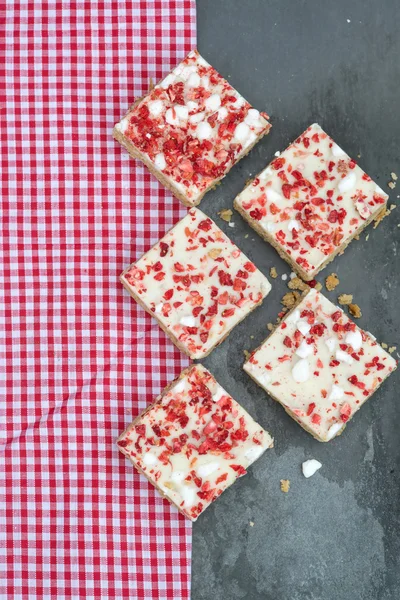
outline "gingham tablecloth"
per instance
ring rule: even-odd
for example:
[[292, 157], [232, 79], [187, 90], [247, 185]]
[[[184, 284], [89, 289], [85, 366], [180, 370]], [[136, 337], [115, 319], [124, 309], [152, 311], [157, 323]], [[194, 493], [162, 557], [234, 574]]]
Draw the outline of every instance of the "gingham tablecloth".
[[0, 343], [1, 393], [0, 410], [2, 446], [0, 521], [0, 598], [10, 600], [141, 598], [180, 600], [189, 597], [191, 525], [163, 500], [118, 452], [114, 442], [119, 433], [188, 362], [152, 321], [125, 293], [117, 278], [122, 269], [152, 245], [186, 210], [140, 165], [131, 159], [111, 137], [112, 127], [134, 99], [146, 91], [151, 77], [156, 82], [183, 58], [196, 42], [194, 0], [88, 1], [14, 1], [0, 8], [2, 173], [0, 261]]

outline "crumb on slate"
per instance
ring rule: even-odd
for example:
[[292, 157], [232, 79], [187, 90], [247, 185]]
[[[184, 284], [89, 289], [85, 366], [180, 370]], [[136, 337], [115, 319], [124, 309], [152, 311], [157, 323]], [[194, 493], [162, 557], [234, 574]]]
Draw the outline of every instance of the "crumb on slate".
[[290, 480], [280, 480], [280, 487], [282, 492], [287, 493], [289, 492], [290, 486]]
[[275, 279], [276, 277], [277, 279], [278, 275], [277, 271], [275, 267], [271, 267], [270, 270], [270, 276]]
[[384, 342], [382, 342], [381, 345], [383, 349], [387, 349], [388, 348], [388, 344]]
[[249, 521], [249, 526], [252, 527], [254, 526], [254, 522], [253, 521]]
[[268, 323], [267, 324], [267, 328], [269, 331], [273, 331], [274, 329], [274, 325], [270, 322]]
[[398, 177], [396, 173], [392, 172], [391, 171], [391, 176], [394, 181], [397, 181], [398, 179]]
[[289, 289], [294, 290], [304, 291], [309, 289], [309, 286], [298, 277], [296, 276], [288, 281], [288, 285]]
[[325, 284], [328, 291], [333, 291], [337, 286], [340, 282], [336, 274], [337, 273], [333, 273], [327, 277], [325, 281]]
[[388, 187], [393, 190], [394, 188], [395, 190], [396, 184], [396, 183], [392, 181], [391, 181], [389, 182], [388, 183]]
[[389, 347], [388, 351], [391, 355], [397, 348], [396, 346], [391, 346], [392, 347]]
[[374, 221], [374, 225], [373, 228], [376, 229], [377, 227], [385, 217], [389, 215], [391, 211], [383, 207], [383, 208], [378, 214]]
[[362, 314], [360, 307], [356, 304], [351, 303], [351, 304], [348, 305], [350, 314], [355, 318], [359, 318], [363, 315]]
[[244, 237], [245, 237], [246, 240], [249, 236], [248, 232]]
[[338, 297], [338, 301], [340, 305], [348, 305], [352, 303], [353, 299], [353, 295], [351, 294], [342, 294]]
[[321, 291], [322, 287], [322, 284], [319, 282], [317, 282], [314, 287], [315, 290], [316, 288], [316, 291]]
[[290, 308], [294, 306], [296, 304], [300, 297], [300, 293], [296, 291], [293, 291], [286, 293], [281, 300], [281, 305], [282, 303], [285, 307]]
[[222, 209], [222, 210], [218, 212], [218, 214], [222, 220], [223, 220], [229, 223], [233, 214], [233, 211], [230, 209]]
[[248, 350], [244, 349], [243, 351], [244, 357], [245, 355], [246, 360], [248, 360], [250, 356], [250, 352]]

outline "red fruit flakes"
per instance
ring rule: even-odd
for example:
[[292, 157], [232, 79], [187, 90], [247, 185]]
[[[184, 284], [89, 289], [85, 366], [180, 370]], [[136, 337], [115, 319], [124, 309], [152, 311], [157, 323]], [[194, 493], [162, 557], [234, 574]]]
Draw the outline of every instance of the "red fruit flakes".
[[344, 403], [340, 408], [339, 414], [340, 412], [340, 418], [344, 423], [347, 422], [352, 412], [351, 407], [349, 403]]

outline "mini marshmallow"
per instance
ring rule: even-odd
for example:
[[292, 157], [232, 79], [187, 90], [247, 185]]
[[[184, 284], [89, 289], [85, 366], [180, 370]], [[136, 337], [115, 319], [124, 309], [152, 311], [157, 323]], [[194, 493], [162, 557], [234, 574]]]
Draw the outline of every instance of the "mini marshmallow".
[[298, 221], [294, 219], [290, 219], [288, 223], [288, 227], [289, 231], [293, 231], [294, 230], [298, 231], [300, 229], [300, 225]]
[[213, 131], [211, 127], [208, 122], [203, 121], [199, 123], [196, 129], [196, 133], [197, 137], [201, 140], [209, 139], [214, 136], [213, 135]]
[[299, 320], [297, 324], [297, 328], [304, 336], [308, 335], [309, 332], [311, 328], [311, 326], [310, 324], [303, 320]]
[[204, 478], [202, 477], [207, 477], [211, 474], [218, 470], [219, 466], [220, 466], [218, 462], [214, 461], [209, 463], [203, 464], [198, 466], [196, 470], [198, 476]]
[[324, 340], [325, 343], [331, 353], [335, 350], [336, 344], [336, 340], [332, 337], [333, 338], [328, 338]]
[[263, 448], [260, 445], [256, 445], [251, 447], [245, 452], [245, 458], [249, 460], [250, 463], [254, 462], [263, 452]]
[[236, 126], [234, 133], [234, 136], [237, 141], [243, 144], [248, 138], [250, 133], [250, 129], [248, 125], [246, 123], [242, 122]]
[[193, 327], [196, 325], [196, 321], [195, 317], [191, 315], [186, 315], [188, 316], [183, 316], [179, 321], [180, 324], [184, 326]]
[[187, 81], [187, 85], [190, 87], [197, 87], [200, 85], [201, 81], [200, 76], [196, 73], [191, 73]]
[[295, 353], [295, 354], [301, 358], [306, 358], [312, 354], [313, 354], [313, 347], [311, 344], [307, 344], [306, 340], [303, 340], [300, 345], [297, 349]]
[[341, 400], [343, 398], [344, 394], [344, 390], [339, 386], [333, 383], [332, 387], [328, 400], [331, 401]]
[[338, 185], [338, 189], [340, 193], [344, 193], [349, 191], [353, 189], [355, 185], [356, 181], [356, 175], [354, 172], [350, 172], [345, 178], [340, 181]]
[[351, 365], [353, 363], [353, 359], [350, 355], [345, 352], [341, 350], [337, 350], [335, 356], [336, 360], [347, 363], [349, 365]]
[[362, 338], [361, 333], [357, 328], [355, 331], [351, 331], [346, 334], [345, 339], [345, 343], [351, 346], [355, 352], [357, 352], [361, 349], [362, 345]]
[[156, 100], [148, 103], [148, 107], [150, 112], [153, 116], [158, 117], [162, 113], [164, 109], [164, 105], [162, 101], [160, 100]]
[[154, 162], [156, 167], [160, 170], [162, 170], [166, 168], [166, 163], [165, 158], [163, 153], [158, 153], [155, 157]]
[[158, 459], [155, 455], [150, 452], [147, 452], [143, 457], [143, 461], [144, 465], [149, 466], [153, 466], [157, 464], [158, 463]]
[[302, 469], [303, 475], [307, 478], [308, 478], [315, 474], [317, 470], [318, 470], [322, 467], [322, 463], [321, 463], [315, 459], [311, 459], [302, 463]]
[[268, 201], [273, 202], [275, 202], [283, 200], [283, 196], [279, 193], [274, 190], [270, 187], [268, 187], [265, 191]]
[[204, 104], [205, 104], [206, 109], [213, 112], [217, 110], [218, 110], [221, 105], [221, 99], [219, 95], [220, 94], [213, 94], [208, 98], [206, 99]]
[[343, 427], [343, 423], [339, 422], [337, 423], [335, 423], [329, 428], [326, 439], [329, 441], [330, 440], [334, 438], [337, 434]]
[[292, 369], [292, 376], [294, 380], [298, 383], [302, 383], [306, 382], [309, 378], [310, 373], [309, 362], [305, 359], [300, 359], [294, 366]]

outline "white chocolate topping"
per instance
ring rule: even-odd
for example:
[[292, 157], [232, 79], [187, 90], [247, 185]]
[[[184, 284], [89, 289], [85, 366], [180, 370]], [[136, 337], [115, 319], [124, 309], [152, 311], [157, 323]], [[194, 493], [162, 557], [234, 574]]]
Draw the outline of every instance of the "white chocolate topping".
[[[254, 380], [284, 406], [297, 422], [322, 441], [327, 441], [333, 438], [383, 381], [396, 367], [396, 361], [368, 334], [359, 328], [341, 310], [315, 289], [311, 289], [296, 308], [274, 331], [256, 351], [252, 353], [244, 368]], [[307, 323], [307, 328], [299, 327], [299, 323]]]
[[[269, 130], [268, 116], [255, 109], [194, 50], [159, 84], [154, 87], [144, 99], [140, 101], [116, 127], [138, 151], [144, 155], [173, 187], [183, 195], [189, 204], [197, 204], [201, 196], [229, 171], [232, 166], [243, 156], [250, 145]], [[161, 154], [165, 157], [165, 162], [155, 159]]]
[[292, 144], [268, 165], [235, 199], [235, 203], [248, 221], [272, 236], [273, 242], [297, 268], [301, 268], [312, 278], [332, 254], [364, 225], [365, 220], [381, 211], [388, 197], [370, 178], [317, 124], [313, 124]]
[[[272, 439], [232, 397], [223, 389], [202, 365], [196, 364], [185, 373], [175, 385], [156, 400], [155, 404], [133, 423], [118, 441], [119, 447], [154, 484], [192, 520], [196, 520], [203, 510], [239, 477], [246, 474], [246, 470], [272, 443]], [[184, 381], [184, 390], [180, 389], [180, 381]], [[213, 403], [212, 398], [219, 396], [219, 400]]]
[[149, 312], [154, 314], [192, 358], [201, 358], [216, 344], [268, 294], [271, 288], [267, 279], [247, 258], [217, 226], [214, 222], [198, 209], [194, 208], [150, 250], [122, 275], [125, 284], [146, 306]]

